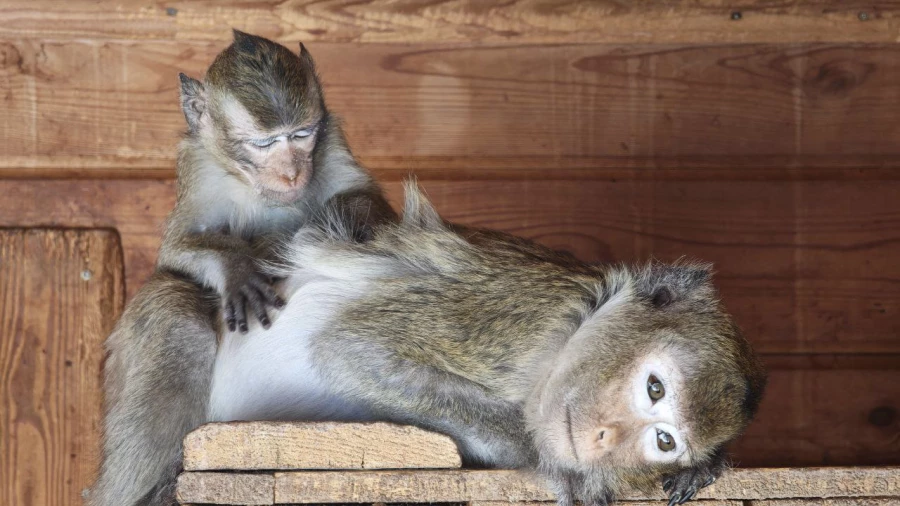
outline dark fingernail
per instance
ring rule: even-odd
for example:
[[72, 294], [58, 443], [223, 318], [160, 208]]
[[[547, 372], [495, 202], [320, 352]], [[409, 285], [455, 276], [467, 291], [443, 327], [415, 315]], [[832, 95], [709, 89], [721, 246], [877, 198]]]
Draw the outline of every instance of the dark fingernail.
[[243, 333], [247, 333], [248, 331], [248, 326], [245, 322], [241, 322], [239, 326], [240, 326], [240, 331]]
[[709, 486], [716, 481], [716, 478], [714, 476], [710, 476], [703, 485], [703, 487], [707, 487]]
[[681, 493], [675, 493], [675, 494], [671, 496], [668, 506], [676, 506], [681, 498]]
[[680, 501], [679, 504], [682, 504], [692, 499], [695, 495], [697, 491], [696, 487], [691, 487], [686, 494]]
[[275, 300], [275, 307], [281, 309], [279, 308], [283, 308], [285, 304], [285, 301], [280, 297], [276, 297]]
[[269, 319], [266, 317], [262, 317], [260, 320], [264, 328], [267, 329], [269, 328], [271, 324]]
[[674, 485], [674, 481], [672, 479], [668, 479], [664, 481], [663, 485], [663, 489], [665, 492], [669, 492], [669, 491], [672, 487]]
[[232, 332], [236, 330], [236, 323], [232, 320], [233, 321], [228, 321], [227, 323], [229, 331], [233, 331]]

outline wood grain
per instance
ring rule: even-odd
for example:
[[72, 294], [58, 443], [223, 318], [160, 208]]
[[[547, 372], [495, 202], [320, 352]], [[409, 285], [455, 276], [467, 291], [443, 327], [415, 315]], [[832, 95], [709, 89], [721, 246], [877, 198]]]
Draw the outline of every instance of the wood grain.
[[779, 500], [757, 501], [747, 501], [744, 506], [897, 506], [900, 502], [900, 497], [895, 498], [851, 498], [829, 499], [797, 499]]
[[269, 505], [274, 503], [274, 477], [268, 474], [219, 473], [183, 473], [178, 478], [177, 500], [181, 503], [251, 506], [262, 505]]
[[[554, 506], [556, 502], [519, 501], [521, 502], [499, 501], [470, 501], [466, 506]], [[746, 506], [743, 501], [710, 500], [694, 500], [689, 504], [699, 506]], [[658, 501], [618, 501], [617, 504], [621, 504], [629, 506], [663, 506], [668, 504], [668, 501], [662, 500]]]
[[[481, 470], [442, 470], [438, 471], [365, 471], [346, 473], [285, 472], [275, 474], [275, 503], [352, 502], [399, 502], [504, 501], [546, 501], [554, 499], [541, 480], [517, 471]], [[736, 469], [726, 474], [713, 485], [698, 493], [698, 499], [718, 499], [735, 500], [750, 499], [858, 497], [900, 497], [900, 468], [857, 468]], [[630, 500], [663, 499], [661, 490], [658, 495], [649, 496], [636, 492], [626, 492], [623, 498]], [[179, 488], [179, 495], [188, 502], [193, 499], [190, 490]]]
[[[718, 272], [716, 280], [728, 308], [761, 352], [785, 354], [900, 353], [900, 267], [895, 260], [900, 254], [900, 182], [759, 182], [511, 181], [497, 182], [422, 181], [422, 185], [442, 215], [453, 221], [507, 231], [574, 253], [587, 261], [635, 261], [652, 257], [669, 261], [685, 256], [714, 262]], [[172, 182], [149, 180], [117, 181], [0, 181], [0, 226], [67, 226], [116, 228], [122, 236], [129, 294], [133, 294], [151, 271], [161, 235], [161, 223], [175, 202]], [[386, 185], [392, 201], [398, 202], [401, 192], [398, 182]], [[891, 358], [880, 357], [891, 368]]]
[[[356, 153], [382, 176], [396, 179], [420, 167], [433, 178], [510, 178], [652, 179], [659, 178], [898, 179], [900, 163], [900, 126], [888, 104], [900, 101], [900, 44], [800, 45], [612, 45], [368, 44], [316, 43], [309, 46], [318, 61], [332, 109], [345, 116], [349, 139]], [[4, 92], [5, 113], [0, 123], [0, 176], [7, 177], [172, 177], [177, 139], [185, 128], [177, 97], [177, 72], [200, 76], [227, 41], [197, 42], [14, 38], [0, 41], [0, 91]]]
[[769, 383], [758, 414], [745, 433], [730, 449], [733, 463], [742, 467], [775, 466], [896, 465], [900, 465], [900, 399], [897, 386], [900, 370], [801, 370], [770, 370]]
[[329, 422], [307, 423], [251, 422], [208, 424], [188, 434], [184, 442], [184, 470], [191, 471], [228, 470], [343, 469], [460, 468], [461, 462], [456, 445], [449, 437], [413, 427], [384, 423], [339, 423]]
[[[253, 2], [225, 1], [124, 2], [69, 0], [63, 10], [57, 0], [30, 1], [7, 1], [0, 13], [0, 37], [19, 36], [128, 39], [225, 40], [233, 27], [282, 39], [369, 42], [429, 42], [472, 41], [498, 43], [614, 42], [619, 43], [664, 42], [694, 43], [735, 42], [881, 41], [894, 43], [899, 26], [897, 1], [872, 3], [861, 1], [814, 0], [773, 2], [756, 0], [736, 4], [719, 0], [673, 0], [646, 2], [523, 0], [487, 3], [474, 0], [429, 1], [423, 0], [349, 2], [345, 0], [279, 2], [262, 0]], [[732, 18], [735, 11], [740, 13], [739, 21]]]
[[111, 230], [0, 230], [0, 404], [0, 504], [28, 506], [80, 505], [83, 490], [92, 483], [98, 463], [102, 389], [101, 382], [102, 343], [122, 309], [124, 298], [122, 255], [118, 236]]

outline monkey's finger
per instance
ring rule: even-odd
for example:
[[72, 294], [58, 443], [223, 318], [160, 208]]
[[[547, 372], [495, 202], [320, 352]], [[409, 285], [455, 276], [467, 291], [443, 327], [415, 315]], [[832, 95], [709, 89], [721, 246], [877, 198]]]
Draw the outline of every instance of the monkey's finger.
[[674, 479], [670, 478], [667, 478], [663, 483], [663, 489], [667, 494], [674, 485]]
[[687, 502], [693, 498], [697, 492], [697, 488], [695, 486], [691, 486], [686, 492], [684, 496], [680, 499], [679, 504], [683, 504]]
[[676, 492], [676, 493], [672, 495], [668, 504], [668, 506], [675, 506], [681, 503], [678, 501], [680, 501], [682, 495], [680, 492]]
[[264, 298], [259, 291], [252, 288], [248, 288], [242, 291], [246, 304], [249, 305], [254, 315], [261, 324], [267, 329], [271, 326], [265, 307]]
[[242, 333], [248, 333], [248, 327], [246, 313], [246, 298], [242, 295], [238, 295], [238, 302], [234, 304], [236, 315], [237, 325], [241, 332]]
[[266, 282], [256, 281], [258, 282], [250, 282], [262, 297], [266, 305], [273, 306], [279, 309], [283, 308], [285, 304], [284, 300], [280, 297], [271, 285], [264, 283]]
[[236, 330], [236, 324], [235, 311], [234, 304], [230, 300], [226, 303], [225, 310], [225, 319], [228, 329], [232, 332]]
[[717, 477], [713, 475], [714, 476], [710, 476], [702, 486], [701, 488], [704, 488], [709, 486], [713, 484], [717, 479]]

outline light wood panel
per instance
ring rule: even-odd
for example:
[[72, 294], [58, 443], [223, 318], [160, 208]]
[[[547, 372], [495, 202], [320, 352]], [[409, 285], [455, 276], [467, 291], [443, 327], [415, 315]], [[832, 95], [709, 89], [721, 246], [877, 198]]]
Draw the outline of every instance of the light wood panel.
[[316, 469], [331, 470], [441, 468], [460, 468], [462, 463], [456, 445], [448, 436], [410, 426], [387, 423], [283, 422], [233, 422], [207, 424], [188, 434], [184, 441], [184, 469], [189, 471], [202, 470], [235, 470]]
[[471, 0], [428, 1], [424, 0], [317, 1], [303, 0], [290, 2], [254, 1], [178, 1], [159, 3], [68, 0], [64, 5], [55, 0], [30, 1], [7, 1], [0, 13], [0, 36], [93, 37], [108, 39], [131, 39], [224, 40], [232, 26], [273, 37], [292, 39], [340, 41], [415, 42], [457, 41], [553, 43], [570, 42], [687, 42], [696, 43], [729, 42], [894, 41], [898, 28], [897, 1], [867, 2], [863, 1], [811, 0], [773, 2], [756, 0], [736, 4], [719, 0], [670, 0], [649, 2], [534, 0], [491, 2]]
[[0, 505], [60, 506], [80, 504], [83, 490], [91, 484], [98, 464], [101, 411], [101, 381], [102, 343], [122, 308], [124, 297], [121, 248], [116, 232], [107, 230], [0, 230]]
[[[863, 178], [897, 179], [900, 165], [900, 127], [889, 104], [900, 102], [900, 44], [832, 45], [531, 45], [421, 44], [413, 45], [316, 43], [309, 46], [318, 61], [332, 108], [344, 116], [351, 144], [362, 160], [393, 179], [422, 166], [429, 177], [580, 178], [588, 179], [647, 178], [776, 178], [780, 179]], [[25, 39], [0, 40], [0, 87], [5, 93], [6, 111], [0, 123], [0, 177], [140, 176], [171, 177], [178, 134], [185, 128], [177, 99], [177, 72], [201, 75], [227, 40], [209, 42]]]
[[[900, 269], [895, 260], [900, 254], [900, 182], [765, 182], [521, 181], [495, 182], [421, 181], [440, 212], [452, 221], [508, 231], [578, 255], [588, 261], [632, 261], [653, 257], [668, 261], [686, 256], [714, 262], [718, 271], [716, 281], [730, 310], [761, 352], [787, 354], [900, 353], [900, 293], [897, 289]], [[164, 218], [175, 202], [172, 182], [149, 180], [117, 181], [5, 181], [0, 181], [0, 208], [0, 226], [68, 226], [117, 228], [123, 239], [129, 295], [145, 280], [153, 267]], [[400, 183], [386, 185], [393, 202], [400, 201]], [[894, 367], [895, 359], [881, 358], [882, 367]]]
[[[554, 498], [545, 487], [542, 479], [522, 472], [498, 470], [435, 470], [429, 471], [289, 472], [274, 473], [273, 496], [260, 479], [272, 475], [195, 472], [179, 476], [178, 499], [183, 503], [236, 504], [230, 489], [236, 481], [258, 476], [260, 484], [251, 504], [277, 504], [331, 502], [425, 502], [488, 501], [519, 502], [550, 501]], [[713, 485], [699, 492], [698, 499], [750, 500], [781, 498], [890, 498], [895, 501], [900, 494], [900, 468], [858, 468], [777, 469], [738, 469], [728, 472]], [[624, 500], [662, 499], [661, 491], [649, 497], [642, 493], [634, 491], [624, 493]]]

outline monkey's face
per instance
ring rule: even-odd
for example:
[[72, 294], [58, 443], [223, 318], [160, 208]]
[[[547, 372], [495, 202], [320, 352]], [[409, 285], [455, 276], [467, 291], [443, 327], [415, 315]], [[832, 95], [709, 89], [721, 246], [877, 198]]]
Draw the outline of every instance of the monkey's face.
[[261, 127], [260, 122], [238, 101], [232, 97], [225, 97], [219, 105], [222, 129], [215, 136], [221, 140], [220, 147], [226, 158], [223, 162], [231, 165], [232, 171], [247, 182], [259, 195], [266, 199], [287, 204], [297, 201], [303, 194], [312, 177], [314, 170], [314, 153], [323, 125], [323, 112], [319, 110], [291, 122], [269, 129]]
[[275, 202], [289, 204], [300, 199], [313, 176], [316, 147], [326, 131], [327, 113], [312, 58], [302, 46], [299, 55], [269, 40], [236, 31], [234, 43], [218, 55], [208, 72], [204, 83], [182, 76], [182, 104], [189, 127], [189, 135], [198, 140], [223, 168], [246, 183], [261, 197]]
[[703, 462], [740, 434], [756, 410], [765, 375], [748, 345], [720, 307], [709, 280], [679, 272], [649, 272], [618, 288], [583, 322], [548, 367], [526, 404], [526, 414], [544, 468], [552, 473], [572, 473], [582, 476], [601, 476], [602, 486], [614, 491], [624, 483], [641, 488], [653, 487], [661, 476]]

